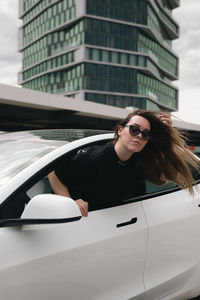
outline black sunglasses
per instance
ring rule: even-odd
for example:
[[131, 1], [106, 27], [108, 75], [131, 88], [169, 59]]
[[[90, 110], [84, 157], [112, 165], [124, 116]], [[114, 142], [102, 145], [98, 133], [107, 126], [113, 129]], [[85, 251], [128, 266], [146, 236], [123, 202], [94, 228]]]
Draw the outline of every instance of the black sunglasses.
[[142, 131], [141, 132], [140, 128], [135, 125], [127, 125], [124, 127], [129, 127], [129, 131], [130, 135], [135, 137], [136, 136], [141, 133], [142, 135], [143, 140], [144, 140], [148, 141], [150, 138], [150, 131], [146, 129]]

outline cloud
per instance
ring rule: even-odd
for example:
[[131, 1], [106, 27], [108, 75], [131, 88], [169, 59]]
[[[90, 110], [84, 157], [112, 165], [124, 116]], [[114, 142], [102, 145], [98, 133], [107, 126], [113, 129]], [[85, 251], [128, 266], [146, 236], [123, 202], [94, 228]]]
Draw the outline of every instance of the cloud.
[[17, 73], [19, 72], [21, 65], [21, 63], [8, 64], [7, 62], [1, 62], [0, 65], [0, 83], [10, 84], [13, 85], [17, 85]]
[[200, 32], [200, 20], [199, 16], [200, 8], [200, 0], [182, 0], [180, 8], [174, 10], [174, 16], [178, 23], [180, 27], [180, 38], [173, 42], [173, 47], [174, 51], [178, 54], [180, 63], [179, 68], [179, 75], [180, 79], [178, 83], [179, 89], [179, 104], [180, 110], [176, 114], [180, 116], [186, 120], [197, 123], [200, 123], [199, 115], [200, 107], [200, 38], [199, 40]]
[[18, 19], [18, 1], [8, 0], [1, 0], [0, 5], [0, 46], [1, 44], [0, 51], [0, 83], [17, 84], [17, 72], [19, 71], [21, 63], [21, 54], [18, 53], [18, 44], [17, 40], [18, 34], [18, 27], [20, 26], [20, 22]]
[[200, 124], [199, 115], [200, 108], [199, 110], [200, 105], [199, 100], [196, 95], [200, 95], [200, 87], [191, 88], [189, 87], [190, 88], [184, 89], [180, 88], [180, 97], [181, 101], [179, 102], [180, 108], [180, 109], [178, 112], [174, 113], [173, 114], [186, 121], [193, 123]]
[[180, 3], [180, 7], [174, 10], [173, 13], [173, 14], [176, 20], [177, 19], [180, 26], [181, 35], [182, 34], [186, 34], [184, 33], [190, 30], [198, 28], [198, 24], [200, 24], [199, 14], [200, 10], [200, 4], [199, 0], [189, 0], [191, 1], [185, 0], [181, 0]]
[[181, 80], [185, 80], [186, 85], [192, 83], [192, 79], [196, 80], [196, 73], [200, 68], [199, 60], [200, 56], [200, 38], [199, 40], [200, 32], [200, 20], [199, 16], [200, 8], [200, 2], [197, 0], [182, 0], [181, 7], [177, 9], [177, 13], [175, 13], [175, 18], [177, 19], [181, 29], [180, 35], [179, 39], [173, 42], [173, 46], [174, 50], [178, 53], [180, 60], [180, 68]]

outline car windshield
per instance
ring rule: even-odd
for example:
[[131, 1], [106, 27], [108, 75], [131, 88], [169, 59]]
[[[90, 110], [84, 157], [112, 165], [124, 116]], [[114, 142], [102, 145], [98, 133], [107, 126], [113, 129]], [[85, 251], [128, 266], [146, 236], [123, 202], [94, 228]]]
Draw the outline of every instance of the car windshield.
[[63, 129], [59, 130], [55, 129], [56, 130], [39, 130], [9, 133], [5, 133], [0, 135], [0, 170], [1, 168], [0, 177], [0, 187], [7, 182], [18, 173], [38, 159], [57, 148], [65, 144], [78, 139], [85, 137], [102, 133], [105, 133], [105, 131], [88, 130], [76, 129], [75, 130], [69, 129]]

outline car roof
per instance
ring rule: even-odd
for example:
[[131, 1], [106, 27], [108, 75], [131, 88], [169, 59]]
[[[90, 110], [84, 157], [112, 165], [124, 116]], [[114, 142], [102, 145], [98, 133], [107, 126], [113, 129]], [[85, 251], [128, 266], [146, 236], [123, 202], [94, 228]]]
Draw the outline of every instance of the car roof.
[[37, 138], [45, 140], [49, 140], [66, 141], [70, 142], [83, 138], [95, 135], [103, 134], [108, 133], [112, 133], [112, 131], [105, 130], [87, 129], [41, 129], [37, 130], [25, 131], [20, 131], [5, 133], [1, 135], [0, 136], [0, 140], [11, 139], [23, 139]]

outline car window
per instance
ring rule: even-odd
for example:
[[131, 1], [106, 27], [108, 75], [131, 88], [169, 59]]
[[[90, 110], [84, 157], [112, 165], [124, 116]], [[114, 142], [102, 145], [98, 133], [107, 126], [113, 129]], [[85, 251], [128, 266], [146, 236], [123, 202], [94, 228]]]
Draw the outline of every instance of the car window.
[[[174, 188], [179, 187], [173, 182], [169, 182], [163, 185], [159, 186], [152, 183], [148, 181], [146, 181], [146, 193], [147, 195], [153, 193], [162, 192], [169, 190], [169, 191]], [[193, 179], [194, 177], [194, 182], [198, 183], [200, 180], [200, 171], [195, 168], [191, 166], [190, 165], [190, 169], [192, 173]]]
[[[193, 177], [196, 182], [200, 180], [200, 171], [191, 166], [190, 167], [190, 171], [191, 169], [192, 175]], [[200, 168], [200, 163], [199, 165], [199, 170]]]
[[146, 194], [148, 194], [164, 191], [174, 188], [177, 186], [175, 183], [171, 182], [169, 182], [163, 185], [159, 186], [152, 183], [148, 181], [146, 181]]
[[[49, 194], [53, 193], [53, 192], [48, 179], [48, 174], [53, 170], [54, 170], [56, 165], [62, 161], [73, 156], [79, 149], [78, 148], [71, 151], [62, 157], [57, 159], [57, 161], [53, 162], [51, 166], [47, 166], [39, 172], [32, 177], [22, 186], [0, 205], [0, 218], [19, 218], [23, 212], [25, 208], [27, 203], [35, 196], [41, 194]], [[101, 145], [106, 143], [110, 140], [103, 140], [95, 142], [83, 146], [84, 148], [93, 145], [97, 145], [97, 144]]]
[[48, 176], [44, 176], [42, 179], [37, 182], [26, 191], [28, 192], [26, 192], [29, 198], [31, 199], [35, 196], [41, 194], [48, 194], [52, 193], [52, 191], [48, 178]]

